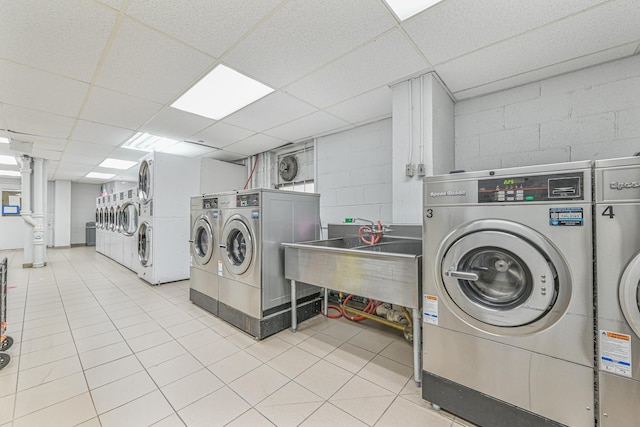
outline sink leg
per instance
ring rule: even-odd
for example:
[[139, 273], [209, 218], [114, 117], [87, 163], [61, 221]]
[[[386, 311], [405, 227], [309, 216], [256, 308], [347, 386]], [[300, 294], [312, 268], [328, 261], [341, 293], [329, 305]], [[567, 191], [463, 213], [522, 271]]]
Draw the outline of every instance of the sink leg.
[[420, 387], [421, 383], [421, 343], [422, 339], [421, 330], [421, 320], [420, 311], [416, 308], [412, 308], [413, 322], [413, 335], [414, 377], [416, 387]]
[[328, 288], [324, 288], [324, 316], [327, 317], [328, 317], [329, 297], [329, 290]]
[[291, 318], [292, 332], [296, 333], [297, 327], [297, 301], [296, 284], [296, 280], [291, 280]]

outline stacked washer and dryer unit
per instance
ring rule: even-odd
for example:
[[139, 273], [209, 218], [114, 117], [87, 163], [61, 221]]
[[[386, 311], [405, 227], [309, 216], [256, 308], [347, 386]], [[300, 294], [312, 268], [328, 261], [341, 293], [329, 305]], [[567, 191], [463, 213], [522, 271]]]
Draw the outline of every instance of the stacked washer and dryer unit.
[[591, 163], [587, 161], [542, 166], [537, 166], [429, 177], [424, 180], [424, 221], [423, 340], [424, 344], [422, 396], [435, 405], [482, 426], [501, 427], [526, 426], [589, 426], [594, 424], [594, 349]]
[[[231, 324], [259, 339], [264, 338], [287, 328], [291, 323], [291, 295], [290, 284], [284, 277], [284, 253], [281, 243], [317, 240], [320, 236], [319, 195], [286, 191], [256, 189], [213, 194], [192, 198], [192, 250], [193, 258], [191, 300]], [[298, 318], [304, 320], [317, 315], [320, 310], [319, 288], [301, 283], [297, 290]]]
[[188, 279], [190, 274], [189, 251], [190, 222], [189, 217], [190, 196], [199, 192], [200, 176], [199, 160], [157, 152], [152, 152], [141, 159], [138, 177], [138, 193], [140, 204], [140, 215], [138, 231], [138, 276], [153, 285], [169, 282]]
[[124, 199], [121, 207], [120, 218], [120, 231], [123, 244], [122, 251], [122, 265], [132, 270], [137, 273], [138, 268], [137, 245], [138, 222], [139, 214], [137, 188], [134, 187], [122, 192]]
[[603, 427], [630, 427], [640, 425], [640, 317], [640, 157], [595, 161], [595, 200], [597, 295], [597, 317], [599, 400], [599, 425]]

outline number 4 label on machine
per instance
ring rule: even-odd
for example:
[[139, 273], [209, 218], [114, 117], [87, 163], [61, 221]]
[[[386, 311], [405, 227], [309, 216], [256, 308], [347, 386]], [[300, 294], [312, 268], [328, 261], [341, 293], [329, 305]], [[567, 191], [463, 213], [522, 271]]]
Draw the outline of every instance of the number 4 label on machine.
[[438, 297], [433, 295], [424, 294], [423, 301], [423, 323], [429, 324], [438, 325]]

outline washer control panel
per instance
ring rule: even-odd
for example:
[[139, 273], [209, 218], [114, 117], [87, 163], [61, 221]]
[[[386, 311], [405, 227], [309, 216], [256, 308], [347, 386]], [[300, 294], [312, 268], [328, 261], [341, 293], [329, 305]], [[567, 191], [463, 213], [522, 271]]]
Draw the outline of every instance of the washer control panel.
[[503, 177], [478, 180], [478, 203], [527, 202], [562, 200], [584, 200], [583, 184], [584, 180], [583, 172], [566, 173], [526, 176]]
[[253, 193], [249, 194], [241, 194], [236, 196], [236, 207], [259, 207], [259, 193]]
[[218, 200], [217, 196], [212, 198], [203, 198], [202, 203], [202, 208], [205, 209], [218, 209]]

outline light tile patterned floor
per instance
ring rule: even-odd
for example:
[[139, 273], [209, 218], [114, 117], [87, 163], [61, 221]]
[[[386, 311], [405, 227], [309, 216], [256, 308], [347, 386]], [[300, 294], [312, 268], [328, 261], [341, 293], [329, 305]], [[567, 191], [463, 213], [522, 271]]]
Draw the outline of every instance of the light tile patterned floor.
[[188, 300], [189, 281], [185, 281], [153, 287], [138, 279], [135, 274], [89, 248], [48, 249], [48, 266], [40, 269], [22, 269], [22, 251], [2, 251], [0, 255], [9, 258], [8, 334], [17, 341], [10, 350], [11, 364], [0, 372], [0, 427], [11, 426], [223, 426], [385, 426], [458, 427], [469, 425], [444, 412], [435, 412], [422, 398], [412, 379], [412, 347], [397, 332], [374, 326], [318, 317], [302, 323], [296, 334], [286, 330], [259, 342], [197, 307]]

